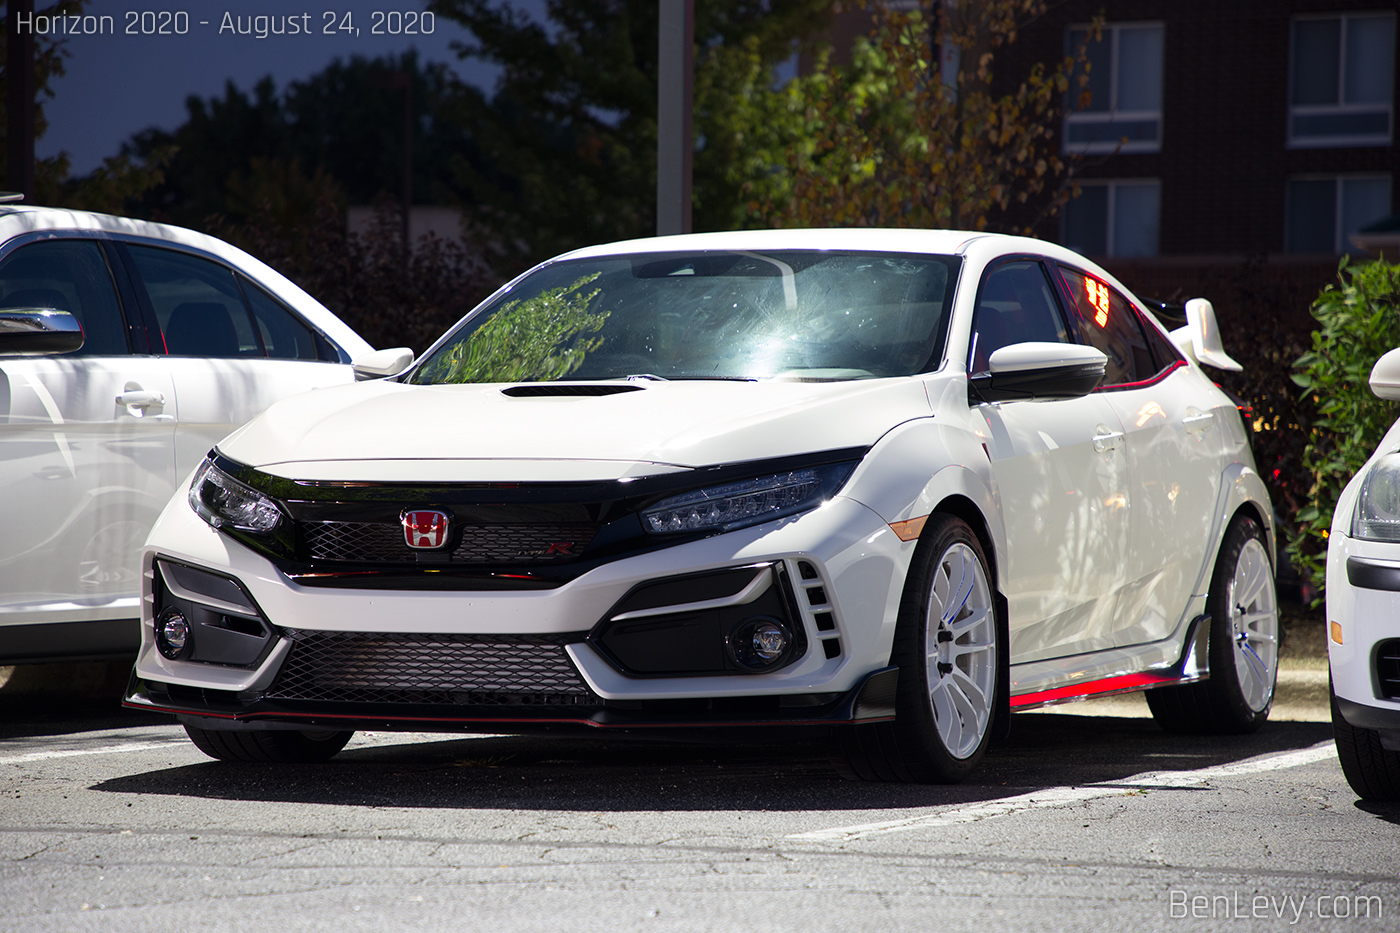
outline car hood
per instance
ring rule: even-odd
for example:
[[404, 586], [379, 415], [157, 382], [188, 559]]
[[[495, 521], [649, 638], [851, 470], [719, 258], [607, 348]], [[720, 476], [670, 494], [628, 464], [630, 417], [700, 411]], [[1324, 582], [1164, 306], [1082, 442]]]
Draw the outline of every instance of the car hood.
[[[303, 479], [380, 481], [604, 479], [827, 450], [870, 446], [896, 424], [932, 414], [922, 379], [897, 378], [833, 383], [687, 381], [628, 383], [628, 391], [598, 396], [575, 395], [511, 396], [506, 385], [413, 386], [384, 381], [321, 389], [279, 402], [221, 443], [218, 449], [233, 460], [276, 474]], [[564, 391], [569, 384], [536, 385], [527, 391]]]

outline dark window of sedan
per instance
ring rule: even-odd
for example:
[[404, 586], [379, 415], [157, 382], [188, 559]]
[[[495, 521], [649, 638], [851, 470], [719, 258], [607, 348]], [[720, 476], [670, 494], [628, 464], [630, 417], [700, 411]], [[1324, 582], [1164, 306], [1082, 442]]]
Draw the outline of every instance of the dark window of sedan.
[[108, 266], [98, 245], [92, 241], [63, 239], [32, 244], [16, 250], [0, 267], [0, 306], [7, 309], [28, 308], [51, 308], [72, 313], [83, 328], [84, 345], [71, 355], [91, 356], [124, 355], [129, 352], [125, 324]]
[[1066, 343], [1070, 341], [1054, 291], [1040, 263], [1034, 259], [1004, 263], [994, 268], [986, 277], [980, 289], [969, 349], [969, 375], [988, 373], [990, 355], [1001, 347], [1024, 342], [1043, 342]]
[[1078, 311], [1078, 328], [1082, 341], [1102, 351], [1108, 358], [1103, 387], [1136, 383], [1152, 379], [1166, 364], [1159, 367], [1145, 336], [1143, 324], [1137, 312], [1124, 296], [1094, 276], [1068, 266], [1061, 266], [1062, 279]]
[[318, 360], [338, 361], [338, 356], [320, 335], [298, 319], [279, 302], [245, 277], [239, 276], [239, 280], [269, 357], [279, 359]]
[[957, 257], [817, 251], [719, 252], [647, 254], [552, 263], [536, 271], [470, 318], [407, 379], [422, 384], [616, 379], [633, 375], [673, 379], [781, 379], [827, 381], [916, 374], [940, 362], [958, 261]]
[[137, 268], [164, 337], [169, 355], [220, 358], [255, 357], [264, 355], [232, 271], [218, 264], [172, 250], [132, 246], [129, 252]]

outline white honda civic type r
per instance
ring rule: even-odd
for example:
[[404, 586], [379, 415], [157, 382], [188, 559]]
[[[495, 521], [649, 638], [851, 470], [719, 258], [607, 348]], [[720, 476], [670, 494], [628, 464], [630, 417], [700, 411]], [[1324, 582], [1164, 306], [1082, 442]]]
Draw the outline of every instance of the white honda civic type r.
[[1278, 654], [1271, 509], [1236, 405], [1200, 368], [1229, 367], [1208, 302], [1188, 302], [1188, 325], [1169, 335], [1113, 277], [1075, 253], [1034, 239], [951, 231], [801, 230], [689, 235], [583, 248], [540, 265], [502, 288], [397, 376], [284, 400], [220, 443], [161, 517], [144, 548], [143, 643], [126, 704], [177, 715], [198, 747], [216, 758], [266, 761], [327, 759], [359, 728], [520, 733], [574, 727], [629, 731], [724, 726], [813, 726], [826, 731], [838, 771], [868, 780], [953, 781], [969, 773], [1014, 711], [1108, 693], [1145, 690], [1156, 718], [1169, 729], [1244, 733], [1263, 724], [1271, 707]]

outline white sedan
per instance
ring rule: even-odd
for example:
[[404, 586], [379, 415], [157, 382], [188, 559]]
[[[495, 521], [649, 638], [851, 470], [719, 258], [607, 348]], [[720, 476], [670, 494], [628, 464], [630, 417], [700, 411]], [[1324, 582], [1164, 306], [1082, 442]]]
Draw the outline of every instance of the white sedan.
[[[1326, 607], [1332, 720], [1339, 759], [1346, 779], [1360, 798], [1373, 801], [1400, 801], [1400, 480], [1400, 424], [1391, 427], [1371, 457], [1338, 497], [1328, 541], [1326, 572]], [[1400, 350], [1391, 350], [1376, 363], [1369, 380], [1373, 392], [1382, 399], [1400, 401]]]
[[1188, 303], [1189, 325], [1170, 336], [1115, 279], [1074, 252], [1037, 240], [952, 231], [800, 230], [693, 235], [589, 247], [541, 264], [499, 290], [399, 376], [286, 400], [221, 443], [159, 520], [144, 550], [143, 644], [126, 704], [177, 715], [198, 747], [216, 758], [267, 761], [329, 758], [357, 728], [523, 732], [573, 727], [624, 730], [804, 725], [826, 730], [839, 771], [868, 780], [954, 781], [968, 774], [1017, 710], [1117, 692], [1147, 690], [1154, 714], [1169, 729], [1244, 733], [1263, 724], [1270, 710], [1278, 660], [1272, 513], [1236, 407], [1200, 366], [1230, 367], [1208, 302]]
[[258, 260], [219, 240], [180, 228], [90, 213], [0, 204], [0, 517], [0, 664], [133, 656], [139, 644], [140, 587], [139, 547], [176, 487], [222, 437], [278, 399], [319, 386], [353, 382], [352, 359], [385, 368], [367, 343], [318, 302]]

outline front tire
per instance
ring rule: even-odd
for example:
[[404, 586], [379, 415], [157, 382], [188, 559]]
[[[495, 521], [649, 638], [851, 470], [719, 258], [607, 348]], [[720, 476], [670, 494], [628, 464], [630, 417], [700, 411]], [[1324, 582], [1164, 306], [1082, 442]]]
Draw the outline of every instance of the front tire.
[[1375, 802], [1400, 802], [1400, 752], [1388, 750], [1382, 746], [1379, 733], [1373, 730], [1351, 726], [1342, 716], [1329, 676], [1329, 694], [1335, 743], [1341, 768], [1348, 783], [1360, 799]]
[[1273, 701], [1277, 675], [1279, 638], [1278, 609], [1273, 568], [1262, 527], [1253, 518], [1243, 514], [1234, 518], [1222, 542], [1205, 607], [1211, 619], [1208, 651], [1210, 678], [1204, 682], [1149, 690], [1145, 696], [1158, 725], [1170, 732], [1216, 734], [1246, 734], [1258, 730], [1267, 720]]
[[952, 516], [934, 514], [926, 523], [906, 581], [891, 659], [899, 668], [895, 721], [835, 728], [831, 760], [838, 772], [850, 779], [952, 784], [965, 778], [983, 758], [991, 735], [999, 696], [1002, 645], [996, 603], [981, 543], [967, 524]]
[[185, 729], [190, 739], [203, 753], [218, 760], [260, 763], [314, 763], [328, 760], [342, 750], [354, 735], [354, 731], [288, 731], [274, 730], [252, 731], [227, 731], [205, 730], [186, 724]]

